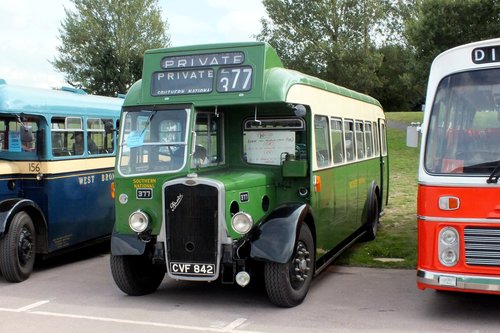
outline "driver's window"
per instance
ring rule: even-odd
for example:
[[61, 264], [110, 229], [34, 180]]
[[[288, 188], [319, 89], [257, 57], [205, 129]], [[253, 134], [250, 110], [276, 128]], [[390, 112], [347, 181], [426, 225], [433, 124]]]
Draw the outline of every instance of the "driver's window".
[[223, 131], [222, 127], [223, 121], [222, 114], [218, 114], [206, 112], [199, 112], [196, 116], [195, 130], [196, 136], [195, 146], [192, 152], [191, 163], [191, 167], [195, 168], [200, 167], [204, 167], [217, 165], [223, 162], [223, 157], [221, 143], [222, 145], [222, 137]]

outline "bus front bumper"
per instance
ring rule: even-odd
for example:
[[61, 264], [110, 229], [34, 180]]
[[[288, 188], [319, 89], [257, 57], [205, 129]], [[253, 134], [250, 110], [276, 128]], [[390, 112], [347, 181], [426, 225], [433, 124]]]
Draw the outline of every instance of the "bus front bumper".
[[421, 270], [417, 270], [417, 282], [420, 288], [424, 289], [427, 287], [435, 289], [454, 289], [464, 291], [471, 291], [491, 293], [500, 293], [500, 277], [498, 277], [457, 274], [449, 274], [429, 271]]

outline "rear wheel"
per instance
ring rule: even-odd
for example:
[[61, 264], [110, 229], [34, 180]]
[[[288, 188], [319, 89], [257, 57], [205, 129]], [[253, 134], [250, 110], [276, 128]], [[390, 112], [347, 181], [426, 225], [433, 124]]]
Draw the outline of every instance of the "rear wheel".
[[296, 243], [296, 247], [293, 255], [289, 262], [284, 264], [268, 262], [265, 263], [264, 272], [265, 285], [268, 296], [271, 302], [281, 307], [292, 307], [301, 303], [306, 296], [310, 286], [313, 275], [314, 259], [314, 241], [309, 227], [304, 223], [301, 228], [299, 237]]
[[32, 221], [29, 215], [25, 212], [18, 212], [14, 217], [12, 221], [8, 232], [0, 241], [0, 270], [7, 281], [14, 282], [20, 282], [26, 280], [30, 275], [33, 269], [35, 258], [35, 229]]
[[370, 207], [368, 215], [368, 220], [366, 226], [365, 233], [361, 240], [364, 241], [370, 241], [375, 239], [377, 234], [379, 222], [379, 211], [378, 198], [376, 194], [374, 193], [371, 200]]
[[152, 293], [157, 290], [163, 279], [165, 274], [165, 269], [163, 265], [156, 265], [151, 262], [147, 255], [131, 255], [117, 256], [111, 255], [110, 262], [112, 275], [117, 286], [125, 293], [131, 296], [139, 296]]

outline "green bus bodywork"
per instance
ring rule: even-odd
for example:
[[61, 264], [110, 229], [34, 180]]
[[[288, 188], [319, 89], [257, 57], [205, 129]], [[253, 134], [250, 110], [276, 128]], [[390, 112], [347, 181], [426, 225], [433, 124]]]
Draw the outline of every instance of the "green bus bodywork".
[[[380, 148], [380, 154], [354, 161], [322, 166], [317, 163], [316, 114], [345, 119], [341, 114], [335, 114], [335, 104], [330, 111], [316, 110], [308, 100], [289, 100], [291, 88], [309, 87], [323, 95], [331, 96], [379, 111], [379, 116], [359, 116], [363, 127], [378, 127], [384, 120], [380, 104], [373, 98], [292, 70], [285, 69], [273, 48], [266, 43], [250, 43], [203, 45], [146, 51], [142, 79], [132, 86], [125, 99], [121, 123], [121, 140], [115, 173], [116, 221], [112, 241], [111, 267], [117, 285], [126, 293], [136, 295], [153, 292], [160, 284], [165, 273], [176, 279], [207, 281], [220, 279], [224, 282], [245, 285], [250, 277], [263, 270], [270, 299], [279, 306], [295, 306], [305, 298], [313, 274], [326, 266], [347, 246], [361, 237], [374, 238], [379, 217], [387, 191], [387, 157]], [[237, 214], [250, 215], [253, 225], [249, 232], [237, 232], [230, 221]], [[147, 221], [145, 230], [138, 232], [131, 229], [131, 219], [140, 223]], [[205, 164], [197, 161], [197, 150], [200, 145], [210, 154], [204, 158]], [[283, 271], [291, 273], [289, 279], [282, 280], [278, 277]], [[382, 146], [384, 133], [380, 132], [378, 146]], [[191, 271], [195, 263], [197, 268], [207, 272]], [[217, 89], [234, 89], [238, 91], [222, 92]], [[189, 93], [190, 88], [203, 93]], [[206, 257], [207, 248], [214, 252]], [[182, 218], [174, 214], [183, 211]], [[347, 114], [345, 120], [355, 118]], [[215, 227], [208, 227], [210, 219]], [[221, 61], [233, 62], [221, 65]]]

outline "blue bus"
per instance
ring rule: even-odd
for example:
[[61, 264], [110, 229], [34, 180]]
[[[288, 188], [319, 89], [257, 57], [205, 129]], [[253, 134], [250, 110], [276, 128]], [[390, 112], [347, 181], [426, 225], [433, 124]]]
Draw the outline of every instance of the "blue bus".
[[114, 204], [111, 191], [114, 175], [114, 165], [116, 149], [116, 131], [123, 99], [88, 95], [83, 90], [71, 88], [52, 90], [12, 86], [0, 79], [0, 272], [7, 281], [20, 282], [28, 278], [32, 271], [36, 255], [47, 255], [109, 238], [114, 222]]

